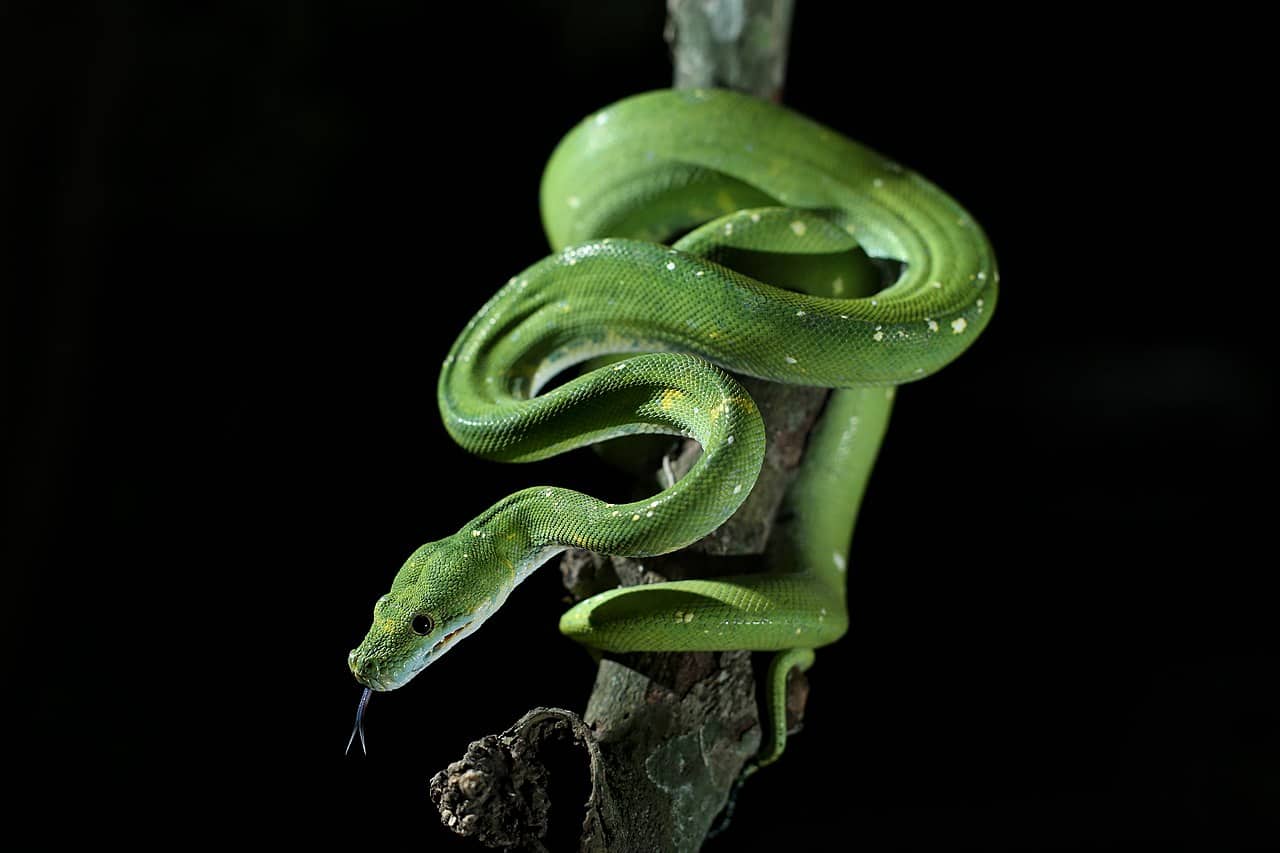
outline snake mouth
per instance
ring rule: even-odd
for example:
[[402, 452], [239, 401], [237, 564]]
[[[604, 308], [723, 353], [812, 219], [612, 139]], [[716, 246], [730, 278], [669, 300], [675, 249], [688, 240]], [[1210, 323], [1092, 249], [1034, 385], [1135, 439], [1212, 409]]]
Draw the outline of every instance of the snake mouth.
[[444, 650], [446, 646], [465, 632], [469, 628], [473, 625], [475, 620], [472, 620], [465, 623], [456, 629], [446, 634], [436, 643], [431, 648], [430, 656], [433, 657]]

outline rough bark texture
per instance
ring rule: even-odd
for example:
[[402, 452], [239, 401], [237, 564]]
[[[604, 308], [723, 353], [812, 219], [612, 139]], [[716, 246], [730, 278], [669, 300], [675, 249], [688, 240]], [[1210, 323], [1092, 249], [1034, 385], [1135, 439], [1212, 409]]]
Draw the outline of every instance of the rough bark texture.
[[672, 46], [676, 87], [717, 87], [734, 89], [771, 100], [780, 100], [784, 77], [793, 0], [668, 0], [668, 21], [666, 39]]
[[592, 786], [585, 804], [584, 830], [598, 835], [614, 822], [620, 806], [610, 790], [602, 786], [601, 752], [592, 733], [577, 714], [560, 709], [535, 707], [502, 735], [489, 735], [470, 745], [464, 758], [436, 774], [430, 782], [429, 793], [440, 812], [442, 822], [459, 834], [492, 848], [546, 850], [552, 799], [552, 771], [547, 765], [558, 764], [561, 772], [572, 772], [564, 768], [565, 752], [580, 752]]
[[[642, 654], [602, 659], [585, 718], [599, 742], [608, 786], [629, 807], [618, 814], [610, 837], [584, 835], [582, 850], [696, 850], [727, 803], [736, 780], [761, 743], [756, 681], [749, 652]], [[640, 562], [577, 551], [561, 562], [566, 584], [577, 599], [609, 587], [764, 569], [761, 557], [783, 494], [803, 454], [804, 442], [828, 394], [824, 390], [781, 386], [748, 379], [743, 381], [760, 407], [769, 437], [765, 463], [752, 495], [726, 525], [684, 551]], [[808, 689], [802, 674], [789, 681], [788, 707], [800, 718]], [[687, 442], [674, 449], [676, 478], [698, 457], [697, 443]]]
[[[756, 680], [750, 652], [615, 655], [603, 658], [584, 718], [560, 709], [534, 709], [502, 735], [488, 735], [470, 746], [465, 757], [431, 779], [430, 793], [446, 826], [491, 848], [544, 850], [577, 847], [583, 851], [696, 851], [728, 802], [735, 782], [761, 742]], [[779, 505], [801, 459], [807, 437], [827, 397], [826, 390], [780, 385], [742, 378], [764, 417], [767, 439], [765, 464], [748, 500], [726, 524], [686, 550], [641, 562], [578, 551], [567, 553], [560, 563], [565, 584], [576, 601], [612, 587], [759, 570]], [[677, 86], [722, 86], [777, 100], [781, 93], [792, 0], [669, 0], [668, 41], [672, 44]], [[683, 441], [650, 463], [654, 481], [637, 483], [637, 497], [666, 486], [689, 470], [701, 450], [694, 441]], [[590, 770], [589, 797], [555, 794], [556, 776], [574, 775], [564, 747]], [[794, 724], [801, 719], [809, 686], [797, 671], [788, 683], [788, 720]], [[582, 834], [566, 844], [565, 824]]]

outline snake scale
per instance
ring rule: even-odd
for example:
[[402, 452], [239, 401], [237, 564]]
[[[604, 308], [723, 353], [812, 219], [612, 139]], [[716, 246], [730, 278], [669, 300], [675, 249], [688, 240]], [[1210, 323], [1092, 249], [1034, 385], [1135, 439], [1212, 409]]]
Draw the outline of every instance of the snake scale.
[[[776, 382], [834, 388], [785, 500], [795, 520], [787, 542], [772, 552], [770, 573], [666, 582], [611, 590], [582, 601], [561, 616], [560, 630], [585, 645], [607, 651], [749, 650], [778, 652], [764, 687], [765, 734], [758, 764], [775, 760], [786, 743], [782, 711], [787, 671], [810, 666], [814, 649], [836, 641], [848, 627], [844, 580], [855, 515], [889, 417], [895, 386], [935, 373], [971, 345], [993, 315], [998, 279], [993, 252], [979, 225], [957, 203], [918, 174], [784, 107], [727, 91], [681, 89], [632, 96], [586, 118], [559, 143], [543, 174], [540, 209], [554, 253], [514, 277], [481, 308], [452, 346], [438, 379], [438, 406], [450, 435], [469, 451], [503, 462], [535, 460], [621, 436], [650, 433], [696, 438], [703, 452], [688, 474], [645, 500], [615, 504], [555, 485], [528, 488], [501, 499], [454, 534], [416, 549], [375, 606], [372, 626], [348, 663], [366, 693], [397, 689], [479, 627], [535, 568], [569, 547], [634, 558], [665, 553], [693, 544], [728, 519], [748, 496], [762, 464], [766, 436], [756, 404], [730, 371]], [[571, 366], [605, 363], [539, 394], [556, 375]]]

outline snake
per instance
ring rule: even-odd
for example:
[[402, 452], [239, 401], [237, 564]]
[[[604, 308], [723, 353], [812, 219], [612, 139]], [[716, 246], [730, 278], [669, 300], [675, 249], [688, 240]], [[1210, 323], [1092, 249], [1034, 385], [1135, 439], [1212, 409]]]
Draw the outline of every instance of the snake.
[[[469, 321], [443, 359], [437, 389], [440, 414], [451, 438], [480, 457], [509, 462], [541, 460], [582, 447], [643, 434], [693, 438], [702, 451], [688, 472], [646, 498], [616, 504], [555, 484], [530, 487], [501, 498], [454, 533], [414, 550], [375, 605], [371, 627], [347, 663], [363, 689], [356, 727], [364, 744], [363, 712], [371, 693], [398, 689], [478, 629], [532, 572], [568, 548], [639, 559], [683, 549], [719, 528], [748, 498], [765, 459], [766, 431], [758, 406], [735, 376], [832, 389], [782, 503], [791, 524], [769, 544], [768, 571], [617, 587], [585, 599], [561, 614], [560, 632], [599, 653], [750, 650], [775, 654], [761, 683], [761, 744], [753, 767], [777, 761], [785, 746], [786, 677], [813, 664], [816, 649], [837, 641], [849, 627], [846, 585], [853, 525], [900, 386], [936, 373], [972, 345], [994, 314], [999, 276], [992, 247], [979, 224], [951, 196], [908, 168], [786, 107], [728, 90], [674, 88], [631, 96], [589, 115], [561, 139], [544, 169], [540, 192], [541, 217], [553, 253], [506, 281]], [[956, 492], [940, 485], [929, 499], [955, 501]], [[946, 453], [945, 429], [932, 452]]]

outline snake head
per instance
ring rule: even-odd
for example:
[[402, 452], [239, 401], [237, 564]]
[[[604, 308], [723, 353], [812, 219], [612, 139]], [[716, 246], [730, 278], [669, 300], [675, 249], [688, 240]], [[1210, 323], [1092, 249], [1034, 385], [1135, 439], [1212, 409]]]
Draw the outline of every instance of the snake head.
[[349, 668], [360, 683], [376, 691], [390, 691], [402, 686], [476, 629], [499, 607], [515, 583], [490, 570], [495, 561], [479, 543], [464, 542], [456, 536], [422, 546], [410, 556], [393, 581], [391, 591], [375, 602], [373, 622], [363, 642], [348, 655]]

